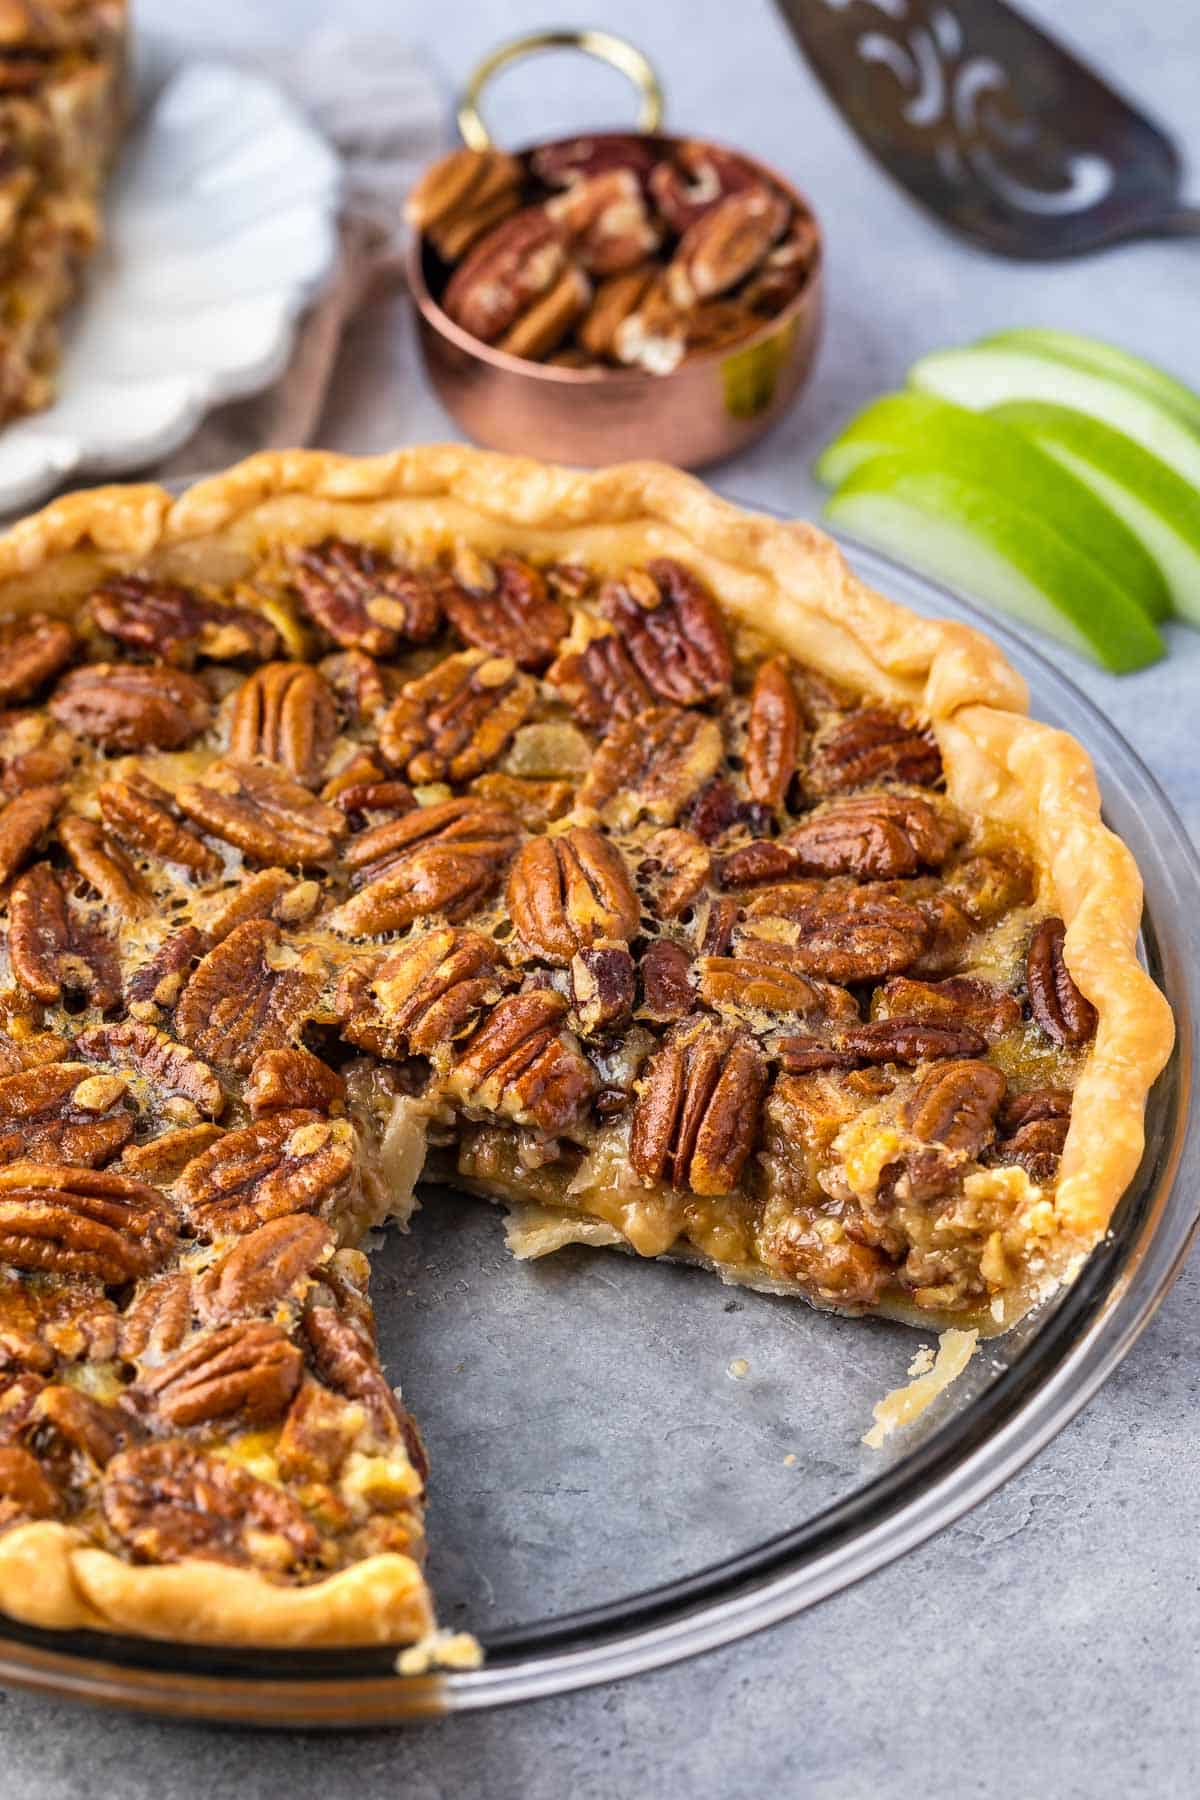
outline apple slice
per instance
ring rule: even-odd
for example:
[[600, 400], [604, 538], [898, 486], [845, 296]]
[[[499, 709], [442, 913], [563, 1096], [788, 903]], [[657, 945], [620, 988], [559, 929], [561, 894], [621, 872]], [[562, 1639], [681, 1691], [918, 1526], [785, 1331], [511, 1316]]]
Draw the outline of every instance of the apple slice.
[[1177, 412], [1195, 429], [1200, 430], [1200, 394], [1149, 361], [1100, 340], [1057, 329], [1030, 327], [1011, 329], [979, 340], [982, 345], [1014, 348], [1052, 356], [1143, 390]]
[[1177, 614], [1200, 626], [1200, 492], [1181, 479], [1172, 468], [1123, 433], [1072, 409], [1043, 402], [1010, 402], [988, 415], [1024, 432], [1048, 454], [1055, 457], [1127, 523], [1156, 561], [1166, 582]]
[[1172, 467], [1181, 478], [1200, 489], [1200, 432], [1189, 426], [1178, 413], [1144, 390], [1048, 355], [1005, 347], [979, 347], [933, 353], [920, 359], [909, 371], [909, 385], [980, 411], [1013, 401], [1043, 401], [1081, 411], [1124, 433]]
[[1171, 610], [1170, 595], [1159, 564], [1135, 534], [1083, 480], [997, 416], [976, 414], [931, 394], [912, 391], [884, 397], [864, 410], [819, 457], [814, 471], [818, 479], [835, 488], [858, 466], [879, 454], [914, 452], [922, 462], [953, 472], [972, 484], [988, 488], [1014, 507], [1031, 512], [1096, 563], [1155, 619], [1167, 618]]
[[1165, 645], [1150, 617], [1100, 567], [1036, 515], [1012, 505], [995, 492], [909, 453], [875, 457], [852, 472], [827, 504], [826, 516], [835, 524], [924, 571], [983, 598], [1120, 674], [1142, 667], [1164, 655]]

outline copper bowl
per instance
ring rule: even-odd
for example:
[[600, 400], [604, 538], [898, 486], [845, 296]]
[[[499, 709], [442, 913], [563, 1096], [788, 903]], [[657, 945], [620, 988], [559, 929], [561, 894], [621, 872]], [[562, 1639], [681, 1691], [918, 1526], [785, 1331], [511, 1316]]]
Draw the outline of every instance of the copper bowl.
[[[635, 456], [660, 459], [683, 467], [698, 468], [737, 453], [762, 436], [783, 416], [803, 386], [813, 362], [822, 316], [822, 245], [818, 224], [815, 263], [804, 285], [786, 306], [738, 342], [691, 356], [669, 375], [605, 368], [573, 369], [525, 360], [489, 347], [459, 327], [438, 304], [447, 269], [425, 238], [415, 234], [408, 251], [407, 270], [425, 368], [442, 404], [469, 438], [492, 449], [594, 467]], [[490, 141], [473, 102], [488, 74], [531, 48], [572, 46], [605, 56], [594, 35], [563, 32], [503, 47], [475, 73], [460, 115], [464, 136], [476, 148]], [[637, 51], [620, 44], [627, 74], [633, 61], [645, 70], [643, 120], [656, 117], [657, 83]], [[738, 151], [801, 210], [813, 216], [804, 196], [772, 169]], [[646, 129], [644, 139], [665, 152], [678, 138]], [[628, 134], [587, 132], [589, 139]]]

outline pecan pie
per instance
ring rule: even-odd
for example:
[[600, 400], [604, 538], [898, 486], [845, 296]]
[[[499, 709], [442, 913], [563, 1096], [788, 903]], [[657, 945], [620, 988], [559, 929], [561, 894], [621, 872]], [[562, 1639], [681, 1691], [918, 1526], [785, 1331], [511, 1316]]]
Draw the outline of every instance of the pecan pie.
[[587, 476], [448, 447], [361, 461], [304, 453], [262, 455], [174, 501], [157, 487], [114, 488], [62, 499], [0, 539], [0, 1601], [20, 1619], [214, 1642], [318, 1644], [410, 1641], [432, 1621], [421, 1565], [425, 1460], [418, 1432], [377, 1358], [363, 1241], [388, 1216], [407, 1220], [419, 1174], [505, 1203], [518, 1256], [578, 1241], [700, 1262], [733, 1280], [845, 1310], [998, 1331], [1074, 1270], [1101, 1233], [1142, 1152], [1144, 1098], [1172, 1043], [1169, 1010], [1135, 959], [1141, 885], [1127, 850], [1104, 828], [1088, 757], [1071, 738], [1027, 718], [1022, 684], [989, 641], [964, 626], [920, 620], [862, 587], [819, 532], [741, 514], [674, 470], [639, 464]]

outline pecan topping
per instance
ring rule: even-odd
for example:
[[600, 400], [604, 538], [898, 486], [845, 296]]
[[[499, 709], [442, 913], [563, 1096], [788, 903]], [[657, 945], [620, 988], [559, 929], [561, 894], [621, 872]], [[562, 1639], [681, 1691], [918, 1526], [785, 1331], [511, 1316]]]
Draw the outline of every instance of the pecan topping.
[[91, 1004], [102, 1009], [113, 1005], [121, 993], [116, 949], [104, 934], [72, 910], [59, 882], [47, 863], [39, 863], [17, 879], [10, 894], [8, 948], [13, 973], [28, 993], [47, 1004], [62, 1001], [64, 994], [82, 996]]
[[443, 606], [452, 626], [467, 643], [490, 654], [511, 659], [519, 668], [540, 669], [550, 662], [570, 623], [565, 608], [550, 594], [545, 577], [532, 565], [512, 555], [503, 555], [488, 564], [473, 553], [463, 551], [455, 558], [454, 580], [444, 583]]
[[0, 792], [7, 796], [21, 795], [32, 789], [60, 783], [69, 776], [78, 750], [76, 741], [40, 711], [0, 712]]
[[719, 870], [723, 886], [734, 887], [784, 880], [797, 875], [852, 875], [860, 879], [890, 879], [914, 875], [922, 866], [939, 868], [958, 837], [958, 826], [948, 811], [919, 796], [883, 792], [853, 795], [820, 808], [778, 840], [754, 842], [730, 853]]
[[1066, 932], [1064, 922], [1058, 918], [1047, 918], [1038, 925], [1030, 942], [1026, 962], [1027, 983], [1031, 1010], [1040, 1028], [1057, 1044], [1075, 1048], [1087, 1042], [1096, 1030], [1097, 1010], [1078, 989], [1066, 965], [1063, 950]]
[[120, 1159], [119, 1170], [137, 1180], [165, 1188], [172, 1184], [191, 1160], [224, 1136], [221, 1128], [211, 1122], [183, 1127], [170, 1131], [144, 1144], [127, 1146]]
[[143, 1288], [122, 1317], [119, 1346], [121, 1358], [132, 1361], [147, 1356], [157, 1359], [167, 1356], [179, 1346], [190, 1329], [192, 1320], [192, 1286], [190, 1277], [181, 1271], [162, 1276]]
[[320, 902], [321, 892], [319, 884], [311, 879], [298, 879], [290, 870], [268, 868], [243, 877], [237, 887], [220, 896], [216, 908], [207, 916], [207, 933], [211, 944], [221, 943], [239, 925], [251, 920], [273, 918], [283, 924], [298, 924], [311, 917]]
[[33, 1454], [20, 1445], [0, 1446], [0, 1530], [19, 1522], [59, 1517], [64, 1510], [62, 1498]]
[[682, 917], [701, 892], [711, 875], [712, 861], [710, 851], [694, 831], [668, 826], [653, 834], [643, 845], [644, 854], [636, 869], [640, 881], [649, 892], [652, 910], [658, 918], [670, 920]]
[[224, 1322], [273, 1311], [328, 1256], [333, 1246], [333, 1235], [323, 1222], [303, 1212], [272, 1219], [241, 1237], [223, 1257], [196, 1280], [197, 1309], [209, 1322]]
[[648, 212], [639, 173], [627, 167], [615, 167], [576, 177], [562, 193], [546, 202], [546, 211], [565, 231], [576, 259], [593, 276], [602, 277], [631, 269], [657, 248], [661, 237]]
[[588, 1036], [604, 1035], [626, 1021], [632, 1013], [636, 998], [636, 977], [632, 956], [623, 943], [582, 948], [571, 961], [571, 984], [573, 1001], [582, 1032]]
[[533, 1124], [551, 1137], [568, 1129], [589, 1102], [598, 1085], [596, 1073], [563, 1026], [568, 1004], [561, 996], [547, 989], [503, 997], [465, 1046], [448, 1077], [448, 1088], [472, 1110], [505, 1114], [519, 1124]]
[[191, 1103], [208, 1118], [217, 1117], [223, 1108], [224, 1096], [215, 1074], [200, 1058], [153, 1026], [136, 1020], [94, 1026], [82, 1032], [74, 1041], [75, 1052], [85, 1060], [104, 1063], [142, 1077], [157, 1094], [179, 1097]]
[[213, 707], [207, 689], [193, 674], [165, 665], [91, 664], [71, 670], [59, 683], [48, 705], [52, 716], [68, 730], [106, 750], [179, 749], [208, 727]]
[[830, 795], [891, 782], [932, 787], [940, 782], [942, 775], [941, 754], [934, 734], [907, 723], [902, 717], [883, 708], [864, 707], [833, 719], [815, 735], [806, 773], [806, 782], [815, 794]]
[[211, 878], [221, 870], [221, 858], [175, 816], [171, 796], [140, 772], [134, 779], [105, 782], [96, 792], [104, 822], [114, 834], [135, 849], [162, 861], [176, 864], [195, 875]]
[[175, 1194], [202, 1239], [249, 1232], [270, 1219], [303, 1212], [328, 1214], [343, 1197], [353, 1174], [356, 1162], [353, 1131], [345, 1120], [330, 1121], [311, 1111], [296, 1109], [271, 1114], [246, 1127], [228, 1133], [189, 1163], [175, 1185]]
[[789, 221], [790, 208], [781, 195], [760, 181], [726, 195], [687, 228], [667, 270], [667, 289], [674, 304], [683, 310], [727, 291], [758, 267]]
[[370, 824], [380, 823], [389, 818], [401, 816], [415, 809], [418, 804], [411, 787], [401, 780], [373, 779], [352, 783], [339, 789], [334, 796], [326, 795], [349, 817], [364, 815]]
[[113, 844], [101, 826], [77, 815], [70, 815], [59, 823], [58, 836], [81, 880], [98, 895], [109, 912], [117, 918], [138, 918], [146, 912], [150, 896], [141, 877], [119, 848]]
[[746, 776], [748, 789], [753, 800], [776, 811], [783, 809], [791, 781], [797, 766], [802, 730], [800, 710], [786, 657], [776, 657], [765, 662], [758, 668], [752, 693], [747, 727]]
[[13, 1268], [95, 1277], [107, 1285], [130, 1281], [160, 1269], [173, 1251], [176, 1237], [176, 1220], [157, 1191], [110, 1171], [100, 1171], [49, 1163], [15, 1162], [0, 1170], [0, 1254]]
[[495, 343], [515, 324], [521, 314], [556, 283], [567, 265], [563, 230], [542, 207], [530, 206], [506, 218], [478, 241], [453, 273], [442, 296], [442, 306], [453, 321], [482, 342]]
[[442, 621], [438, 579], [402, 569], [381, 550], [329, 537], [321, 543], [297, 551], [293, 557], [292, 580], [304, 610], [340, 647], [386, 658], [395, 655], [403, 642], [426, 642], [435, 635]]
[[783, 1068], [793, 1074], [829, 1069], [854, 1069], [893, 1062], [912, 1066], [924, 1061], [978, 1057], [986, 1050], [986, 1041], [981, 1034], [967, 1026], [956, 1027], [897, 1017], [848, 1027], [830, 1044], [813, 1037], [796, 1036], [778, 1040], [775, 1047]]
[[426, 807], [367, 832], [352, 841], [345, 858], [362, 890], [329, 916], [333, 930], [349, 935], [369, 935], [401, 928], [431, 913], [441, 912], [452, 924], [463, 920], [494, 892], [516, 847], [519, 829], [516, 819], [503, 808], [461, 798]]
[[594, 808], [607, 823], [626, 828], [645, 815], [662, 825], [670, 825], [717, 770], [722, 756], [721, 728], [714, 718], [672, 707], [661, 707], [637, 716], [611, 730], [599, 746], [577, 797], [581, 806]]
[[747, 828], [754, 837], [763, 836], [771, 830], [771, 816], [769, 810], [757, 802], [740, 800], [731, 782], [719, 776], [702, 790], [688, 812], [688, 826], [706, 845], [712, 844], [735, 826]]
[[30, 1433], [52, 1458], [56, 1449], [82, 1456], [97, 1469], [102, 1471], [132, 1435], [130, 1417], [74, 1388], [56, 1384], [43, 1390], [35, 1401], [30, 1413]]
[[350, 649], [324, 657], [317, 667], [334, 694], [348, 722], [353, 725], [363, 726], [372, 724], [387, 704], [387, 690], [382, 673], [377, 663], [363, 651]]
[[1021, 1008], [1014, 996], [973, 977], [954, 977], [938, 982], [927, 982], [898, 977], [886, 982], [873, 996], [872, 1011], [875, 1018], [910, 1020], [951, 1028], [966, 1027], [991, 1043], [1016, 1029], [1021, 1022]]
[[250, 1070], [243, 1095], [253, 1118], [288, 1107], [302, 1107], [329, 1115], [344, 1110], [345, 1082], [337, 1072], [308, 1051], [299, 1047], [265, 1049], [256, 1058]]
[[628, 940], [638, 929], [639, 907], [621, 850], [599, 831], [577, 826], [557, 836], [535, 838], [522, 847], [511, 868], [507, 893], [509, 912], [525, 950], [552, 963], [568, 965], [577, 952], [606, 940]]
[[654, 708], [656, 696], [636, 665], [620, 631], [581, 612], [576, 615], [570, 635], [546, 675], [546, 680], [555, 687], [583, 725], [603, 728]]
[[752, 897], [745, 910], [751, 919], [782, 917], [788, 919], [797, 967], [840, 983], [876, 980], [910, 966], [923, 951], [931, 935], [928, 922], [920, 909], [889, 893], [867, 887], [821, 892], [811, 898], [792, 898], [793, 889], [769, 889]]
[[189, 924], [167, 938], [146, 964], [132, 974], [127, 984], [126, 997], [131, 1014], [144, 1022], [152, 1023], [175, 1004], [194, 967], [210, 946], [208, 936]]
[[707, 1195], [725, 1194], [735, 1187], [757, 1136], [760, 1103], [766, 1087], [766, 1067], [761, 1054], [750, 1041], [710, 1022], [679, 1025], [646, 1066], [633, 1116], [629, 1155], [634, 1171], [647, 1182], [663, 1181], [677, 1189]]
[[328, 1484], [338, 1476], [363, 1429], [363, 1406], [331, 1392], [314, 1380], [305, 1379], [296, 1395], [280, 1433], [276, 1451], [277, 1467], [285, 1479]]
[[484, 1011], [494, 1005], [503, 991], [503, 978], [498, 970], [495, 944], [477, 933], [441, 928], [415, 938], [371, 969], [353, 968], [342, 977], [335, 1002], [344, 1038], [369, 1052], [396, 1060], [412, 1054], [429, 1056], [473, 1031]]
[[140, 1391], [153, 1401], [158, 1417], [173, 1430], [235, 1416], [250, 1424], [266, 1424], [282, 1416], [300, 1382], [303, 1360], [299, 1350], [276, 1325], [258, 1319], [247, 1324], [229, 1325], [197, 1338], [156, 1369], [141, 1376]]
[[1043, 1088], [1010, 1097], [1001, 1111], [995, 1156], [1001, 1163], [1015, 1163], [1024, 1168], [1034, 1182], [1041, 1183], [1053, 1180], [1069, 1129], [1072, 1100], [1071, 1090], [1064, 1088]]
[[796, 947], [787, 943], [741, 938], [734, 956], [701, 956], [696, 964], [699, 992], [705, 1002], [717, 1008], [752, 1009], [805, 1016], [858, 1017], [857, 1005], [842, 987], [806, 974], [807, 963]]
[[346, 819], [337, 809], [318, 800], [274, 764], [226, 759], [211, 766], [200, 782], [186, 784], [177, 791], [176, 802], [184, 813], [213, 835], [235, 846], [254, 862], [305, 865], [331, 860], [338, 840], [347, 832]]
[[305, 1309], [303, 1327], [315, 1368], [323, 1381], [338, 1394], [358, 1402], [364, 1407], [377, 1431], [385, 1437], [395, 1436], [402, 1419], [399, 1403], [380, 1370], [373, 1346], [365, 1334], [347, 1317], [330, 1305], [314, 1304]]
[[324, 977], [324, 965], [317, 952], [299, 953], [284, 942], [280, 928], [270, 920], [250, 920], [238, 926], [203, 957], [181, 993], [175, 1010], [175, 1027], [181, 1039], [203, 1057], [245, 1073], [262, 1051], [288, 1046], [312, 1008]]
[[940, 1197], [955, 1188], [964, 1165], [978, 1157], [994, 1135], [994, 1119], [1007, 1087], [1003, 1073], [985, 1062], [958, 1059], [930, 1068], [901, 1110], [900, 1120], [920, 1146], [880, 1171], [880, 1193], [921, 1202]]
[[124, 1080], [97, 1076], [94, 1071], [81, 1061], [50, 1064], [0, 1078], [0, 1161], [11, 1162], [26, 1158], [94, 1167], [112, 1160], [134, 1133], [135, 1119], [123, 1106], [126, 1090]]
[[139, 1562], [168, 1563], [196, 1557], [225, 1563], [256, 1565], [281, 1573], [317, 1556], [320, 1546], [318, 1535], [294, 1500], [275, 1486], [255, 1478], [239, 1466], [176, 1441], [146, 1445], [123, 1451], [108, 1466], [100, 1500], [107, 1524]]
[[444, 659], [425, 675], [407, 683], [382, 720], [379, 741], [384, 756], [413, 782], [465, 781], [485, 770], [498, 759], [533, 706], [537, 691], [531, 677], [518, 672], [513, 659], [474, 649]]
[[656, 165], [649, 177], [649, 189], [659, 210], [673, 232], [682, 237], [695, 222], [729, 195], [760, 184], [760, 179], [754, 166], [736, 153], [700, 140], [687, 140], [673, 146], [670, 155]]
[[1001, 853], [985, 853], [966, 858], [949, 871], [946, 878], [947, 887], [973, 922], [984, 925], [1033, 900], [1035, 886], [1033, 870], [1027, 860], [1015, 850]]
[[282, 767], [299, 782], [311, 786], [319, 780], [338, 732], [334, 695], [323, 678], [311, 665], [294, 662], [271, 662], [258, 669], [238, 689], [232, 700], [229, 748], [231, 756], [245, 762], [261, 757]]
[[683, 945], [665, 937], [652, 941], [642, 953], [639, 968], [642, 990], [642, 1003], [638, 1016], [653, 1023], [669, 1023], [686, 1017], [692, 1010], [694, 1003], [693, 967], [691, 957]]
[[99, 628], [128, 648], [168, 664], [190, 668], [199, 656], [225, 661], [248, 656], [260, 661], [275, 653], [279, 636], [267, 619], [248, 608], [208, 598], [181, 584], [134, 575], [114, 575], [91, 595], [90, 612]]
[[605, 584], [598, 599], [602, 611], [618, 630], [641, 677], [657, 697], [677, 705], [690, 707], [719, 697], [728, 691], [732, 675], [732, 657], [722, 617], [710, 593], [693, 573], [672, 559], [660, 558]]
[[470, 792], [482, 801], [503, 806], [514, 815], [526, 829], [532, 832], [540, 832], [567, 812], [573, 803], [574, 791], [570, 782], [558, 779], [528, 779], [494, 771], [475, 778], [470, 785]]
[[0, 702], [5, 704], [30, 697], [69, 661], [74, 650], [75, 636], [69, 624], [35, 613], [23, 619], [0, 623]]
[[7, 882], [25, 863], [54, 820], [63, 796], [63, 790], [56, 784], [45, 784], [28, 789], [0, 807], [0, 882]]

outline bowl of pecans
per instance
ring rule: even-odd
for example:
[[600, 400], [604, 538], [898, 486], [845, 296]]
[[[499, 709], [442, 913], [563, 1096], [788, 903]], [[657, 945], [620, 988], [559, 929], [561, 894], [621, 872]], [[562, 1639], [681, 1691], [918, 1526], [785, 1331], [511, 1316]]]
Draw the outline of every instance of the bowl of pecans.
[[[410, 196], [408, 273], [426, 369], [443, 405], [471, 438], [494, 449], [596, 466], [636, 454], [695, 469], [739, 451], [770, 428], [796, 399], [812, 364], [821, 320], [821, 236], [813, 213], [798, 190], [755, 158], [705, 139], [660, 132], [657, 82], [638, 51], [606, 34], [560, 32], [503, 46], [475, 73], [458, 116], [466, 143], [427, 169]], [[589, 132], [511, 153], [493, 145], [474, 102], [488, 74], [528, 50], [567, 44], [601, 56], [632, 74], [643, 92], [642, 130]]]

